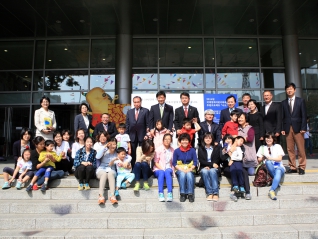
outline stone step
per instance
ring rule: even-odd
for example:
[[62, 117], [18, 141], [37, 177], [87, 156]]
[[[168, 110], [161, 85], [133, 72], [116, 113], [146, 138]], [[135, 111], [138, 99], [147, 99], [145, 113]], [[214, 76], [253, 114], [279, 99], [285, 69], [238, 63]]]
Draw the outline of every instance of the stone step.
[[255, 197], [251, 200], [247, 200], [240, 198], [237, 203], [232, 201], [228, 198], [222, 198], [217, 202], [206, 201], [204, 198], [196, 198], [194, 203], [190, 203], [187, 201], [181, 204], [176, 196], [173, 202], [160, 202], [156, 199], [147, 199], [143, 198], [135, 199], [124, 199], [115, 205], [111, 205], [107, 200], [105, 205], [98, 205], [96, 200], [79, 200], [75, 199], [67, 200], [0, 200], [0, 213], [21, 214], [67, 214], [90, 213], [106, 213], [110, 212], [127, 213], [127, 212], [132, 213], [181, 212], [199, 212], [222, 211], [253, 210], [289, 209], [306, 208], [318, 208], [318, 197], [311, 195], [303, 195], [285, 196], [281, 195], [276, 201], [271, 200], [265, 196]]
[[144, 239], [156, 239], [162, 238], [181, 239], [185, 238], [196, 239], [209, 239], [213, 237], [215, 239], [228, 239], [241, 238], [247, 239], [251, 238], [264, 239], [272, 238], [287, 239], [295, 238], [304, 239], [310, 239], [317, 238], [318, 234], [318, 228], [312, 224], [292, 224], [288, 225], [271, 225], [269, 228], [267, 225], [263, 226], [244, 226], [222, 227], [208, 227], [186, 228], [165, 228], [155, 229], [151, 228], [147, 229], [71, 229], [57, 229], [46, 230], [42, 229], [34, 230], [1, 230], [0, 239], [9, 238], [32, 238], [51, 239], [55, 238], [74, 239], [83, 238], [87, 239], [104, 238], [121, 238]]
[[307, 224], [316, 224], [318, 221], [318, 211], [314, 208], [308, 208], [304, 209], [296, 209], [292, 211], [288, 209], [265, 210], [245, 211], [222, 211], [200, 212], [149, 213], [124, 213], [72, 214], [41, 214], [40, 216], [36, 214], [2, 214], [0, 221], [0, 230], [15, 229], [19, 224], [19, 229], [70, 229], [115, 229], [119, 228], [126, 229], [161, 228], [190, 228], [213, 227], [257, 226], [268, 225]]
[[[90, 190], [85, 191], [79, 191], [75, 188], [51, 188], [44, 193], [39, 190], [38, 191], [26, 192], [24, 187], [22, 190], [17, 190], [13, 186], [11, 189], [3, 190], [0, 189], [0, 200], [18, 199], [29, 200], [35, 199], [48, 200], [61, 200], [65, 199], [84, 200], [96, 200], [99, 194], [98, 189], [94, 188]], [[318, 184], [298, 184], [292, 185], [288, 184], [284, 185], [277, 190], [277, 196], [286, 195], [318, 195]], [[125, 199], [139, 199], [137, 198], [148, 199], [146, 198], [154, 199], [158, 198], [158, 188], [154, 187], [149, 190], [150, 191], [141, 190], [138, 192], [134, 192], [132, 188], [129, 188], [125, 190], [119, 190], [120, 198]], [[267, 196], [269, 189], [269, 187], [254, 188], [256, 187], [251, 186], [251, 194], [253, 198], [260, 196]], [[221, 185], [221, 189], [219, 190], [219, 194], [220, 198], [228, 198], [230, 193], [230, 186]], [[206, 196], [204, 188], [195, 187], [195, 194], [196, 198], [205, 198]], [[177, 198], [179, 194], [179, 188], [175, 187], [173, 190], [173, 195]], [[110, 196], [106, 188], [104, 195], [107, 199]], [[165, 194], [167, 191], [165, 188], [164, 190]]]

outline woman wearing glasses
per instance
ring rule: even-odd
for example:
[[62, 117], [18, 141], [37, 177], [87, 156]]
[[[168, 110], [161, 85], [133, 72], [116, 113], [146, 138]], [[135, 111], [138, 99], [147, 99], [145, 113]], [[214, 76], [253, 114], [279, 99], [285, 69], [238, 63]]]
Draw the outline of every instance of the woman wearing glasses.
[[264, 161], [269, 172], [269, 173], [273, 179], [273, 180], [268, 196], [273, 200], [277, 200], [276, 193], [275, 195], [275, 190], [280, 186], [279, 184], [285, 172], [285, 168], [283, 165], [282, 158], [285, 154], [281, 146], [282, 145], [276, 144], [277, 139], [274, 133], [266, 133], [265, 135], [265, 139], [266, 145], [261, 146], [258, 151], [257, 154], [258, 160], [259, 162]]

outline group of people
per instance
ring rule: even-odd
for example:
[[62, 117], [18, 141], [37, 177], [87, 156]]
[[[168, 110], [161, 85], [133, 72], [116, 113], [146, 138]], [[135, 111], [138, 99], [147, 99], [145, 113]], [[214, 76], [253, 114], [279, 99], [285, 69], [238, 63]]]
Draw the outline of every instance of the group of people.
[[[194, 202], [195, 173], [199, 173], [201, 178], [197, 186], [205, 187], [207, 201], [219, 201], [219, 177], [223, 175], [231, 179], [232, 183], [230, 198], [237, 202], [237, 193], [244, 193], [246, 201], [251, 199], [249, 179], [248, 175], [253, 175], [259, 162], [265, 163], [274, 181], [268, 194], [271, 199], [276, 199], [275, 191], [285, 170], [281, 160], [285, 153], [279, 143], [280, 135], [286, 135], [290, 169], [286, 173], [305, 174], [306, 158], [304, 146], [304, 134], [307, 130], [305, 100], [295, 97], [296, 87], [292, 82], [285, 87], [288, 98], [281, 103], [272, 102], [273, 95], [269, 90], [263, 93], [265, 105], [257, 110], [257, 103], [247, 92], [242, 96], [243, 105], [235, 109], [236, 99], [232, 94], [226, 100], [228, 107], [221, 111], [219, 124], [213, 122], [214, 112], [211, 108], [204, 112], [205, 120], [201, 122], [197, 108], [189, 105], [190, 95], [184, 91], [180, 96], [182, 106], [173, 110], [173, 107], [165, 103], [166, 95], [164, 91], [159, 91], [156, 95], [159, 104], [151, 106], [150, 110], [141, 106], [143, 100], [138, 95], [133, 98], [133, 108], [127, 112], [125, 123], [120, 123], [118, 127], [110, 121], [107, 113], [101, 114], [101, 121], [93, 128], [91, 117], [88, 113], [88, 105], [83, 102], [80, 106], [81, 114], [77, 115], [74, 122], [75, 142], [71, 142], [72, 135], [69, 130], [57, 131], [54, 112], [49, 110], [50, 99], [44, 96], [40, 102], [41, 108], [35, 112], [36, 137], [31, 141], [32, 133], [28, 128], [21, 131], [21, 139], [13, 145], [16, 164], [16, 169], [4, 168], [4, 189], [10, 188], [12, 180], [17, 179], [16, 188], [20, 189], [25, 182], [32, 178], [31, 182], [26, 189], [27, 191], [36, 190], [40, 184], [41, 190], [46, 191], [49, 180], [60, 178], [73, 172], [71, 167], [75, 169], [74, 174], [79, 182], [78, 190], [90, 190], [89, 181], [95, 177], [99, 180], [99, 189], [98, 204], [105, 203], [104, 191], [107, 180], [109, 187], [109, 199], [112, 204], [118, 203], [119, 189], [126, 189], [135, 180], [134, 191], [139, 191], [141, 187], [145, 190], [149, 190], [148, 179], [152, 174], [158, 179], [158, 201], [172, 201], [172, 178], [177, 177], [179, 185], [180, 202], [189, 201]], [[175, 149], [171, 146], [175, 130], [179, 146]], [[297, 172], [295, 152], [295, 143], [299, 153], [299, 166]], [[196, 132], [198, 132], [198, 151], [194, 146]], [[164, 181], [167, 187], [166, 199], [164, 195]], [[92, 137], [88, 135], [90, 128], [94, 129]]]

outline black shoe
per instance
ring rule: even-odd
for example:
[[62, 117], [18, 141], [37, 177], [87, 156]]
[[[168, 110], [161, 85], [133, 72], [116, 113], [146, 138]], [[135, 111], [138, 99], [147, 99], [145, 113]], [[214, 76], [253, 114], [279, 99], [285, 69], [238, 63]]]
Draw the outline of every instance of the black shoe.
[[286, 171], [287, 174], [296, 173], [297, 173], [297, 170], [294, 170], [290, 169]]
[[27, 192], [29, 192], [33, 190], [32, 187], [34, 185], [29, 184], [27, 188], [26, 189]]
[[40, 189], [43, 193], [44, 192], [47, 190], [47, 185], [43, 183], [43, 184]]
[[185, 202], [187, 197], [186, 198], [186, 194], [180, 194], [180, 202]]
[[305, 171], [303, 169], [299, 168], [299, 175], [304, 175], [305, 173]]
[[189, 194], [188, 196], [189, 202], [192, 202], [190, 203], [194, 202], [194, 195], [193, 194]]

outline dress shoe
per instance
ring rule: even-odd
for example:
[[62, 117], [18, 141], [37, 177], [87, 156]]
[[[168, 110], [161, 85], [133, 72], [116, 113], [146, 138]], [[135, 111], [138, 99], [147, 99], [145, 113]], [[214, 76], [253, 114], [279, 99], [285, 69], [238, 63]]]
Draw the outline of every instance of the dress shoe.
[[190, 201], [191, 203], [194, 202], [194, 195], [192, 194], [188, 194], [189, 203]]
[[287, 174], [296, 173], [297, 173], [297, 170], [294, 170], [290, 169], [286, 171]]
[[186, 198], [186, 194], [180, 194], [180, 202], [185, 202], [187, 197]]
[[303, 169], [299, 168], [299, 175], [304, 175], [305, 173], [305, 171]]

